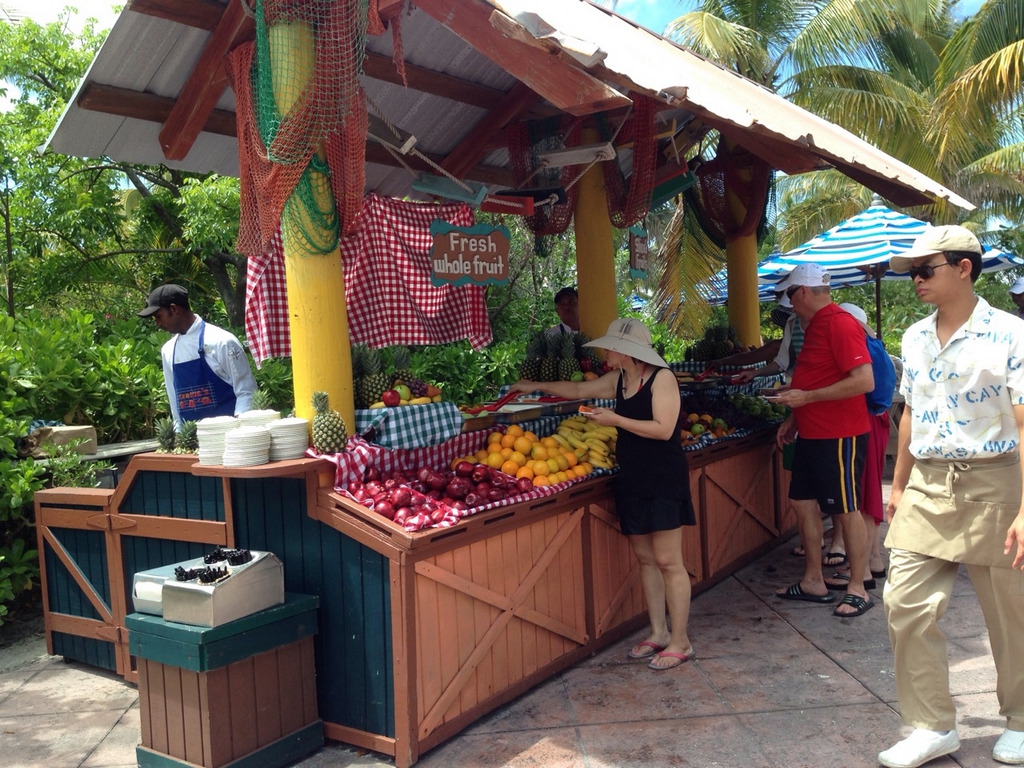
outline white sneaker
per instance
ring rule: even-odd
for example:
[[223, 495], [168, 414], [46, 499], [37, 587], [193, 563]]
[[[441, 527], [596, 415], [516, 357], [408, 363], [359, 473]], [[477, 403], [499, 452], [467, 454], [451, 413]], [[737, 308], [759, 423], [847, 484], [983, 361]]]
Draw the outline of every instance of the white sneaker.
[[1006, 729], [997, 742], [993, 750], [993, 759], [999, 762], [1010, 764], [1024, 764], [1024, 731], [1017, 731]]
[[960, 743], [956, 730], [944, 731], [935, 731], [917, 728], [909, 736], [889, 749], [878, 754], [879, 763], [890, 768], [916, 768], [934, 759], [955, 751], [959, 748]]

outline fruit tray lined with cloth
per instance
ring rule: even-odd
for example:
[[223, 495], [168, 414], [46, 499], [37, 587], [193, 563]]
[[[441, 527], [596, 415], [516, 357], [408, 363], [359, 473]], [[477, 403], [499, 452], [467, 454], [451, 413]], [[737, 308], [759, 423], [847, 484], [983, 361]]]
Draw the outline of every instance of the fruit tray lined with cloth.
[[447, 401], [436, 403], [367, 409], [355, 409], [356, 434], [368, 436], [369, 441], [386, 447], [397, 448], [414, 448], [440, 444], [459, 434], [463, 427], [463, 417], [455, 404]]
[[[514, 477], [492, 466], [467, 461], [476, 452], [486, 448], [488, 437], [484, 432], [461, 434], [440, 445], [408, 449], [389, 449], [357, 437], [350, 438], [345, 452], [319, 455], [311, 448], [307, 454], [330, 461], [337, 467], [334, 486], [338, 493], [409, 532], [433, 528], [451, 527], [465, 517], [487, 510], [553, 495], [590, 476], [609, 474], [608, 470], [595, 470], [564, 481], [535, 486], [532, 480]], [[498, 431], [504, 436], [508, 432], [499, 426]]]

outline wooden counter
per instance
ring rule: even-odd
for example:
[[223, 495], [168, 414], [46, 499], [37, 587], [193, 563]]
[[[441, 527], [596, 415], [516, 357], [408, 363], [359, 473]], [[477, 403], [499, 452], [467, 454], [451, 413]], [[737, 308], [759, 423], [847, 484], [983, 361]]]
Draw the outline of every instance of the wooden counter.
[[[36, 494], [48, 640], [52, 652], [103, 666], [135, 679], [124, 628], [133, 572], [197, 556], [214, 544], [273, 551], [284, 563], [287, 591], [318, 596], [320, 603], [316, 649], [319, 708], [327, 737], [392, 755], [402, 768], [493, 709], [646, 623], [638, 567], [614, 515], [610, 477], [582, 481], [555, 495], [478, 513], [449, 528], [409, 533], [333, 491], [334, 467], [325, 460], [304, 459], [236, 469], [198, 465], [193, 457], [146, 455], [134, 458], [121, 487], [98, 494], [81, 489], [56, 489]], [[696, 593], [711, 586], [774, 545], [793, 525], [780, 510], [786, 510], [781, 465], [771, 434], [764, 433], [688, 453], [698, 525], [684, 529], [683, 550]], [[109, 645], [106, 657], [95, 650]]]

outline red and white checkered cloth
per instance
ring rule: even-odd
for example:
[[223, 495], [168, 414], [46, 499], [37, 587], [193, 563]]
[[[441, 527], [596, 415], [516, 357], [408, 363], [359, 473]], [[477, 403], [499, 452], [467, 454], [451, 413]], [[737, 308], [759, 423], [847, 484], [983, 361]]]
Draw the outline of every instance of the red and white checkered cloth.
[[[486, 309], [485, 288], [473, 286], [435, 286], [430, 282], [432, 237], [429, 231], [430, 222], [438, 218], [457, 226], [473, 226], [473, 210], [465, 204], [431, 204], [402, 201], [370, 193], [364, 198], [358, 233], [341, 241], [350, 341], [378, 348], [396, 344], [415, 345], [439, 345], [467, 339], [475, 349], [487, 346], [493, 337]], [[245, 328], [251, 351], [257, 364], [270, 357], [290, 355], [287, 296], [282, 242], [279, 234], [273, 238], [271, 253], [248, 257]]]

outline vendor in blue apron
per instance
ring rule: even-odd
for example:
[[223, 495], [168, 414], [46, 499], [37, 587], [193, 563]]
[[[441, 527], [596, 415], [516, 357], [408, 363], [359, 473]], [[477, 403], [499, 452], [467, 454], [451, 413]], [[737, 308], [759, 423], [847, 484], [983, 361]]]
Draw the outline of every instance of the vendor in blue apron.
[[184, 421], [194, 421], [213, 416], [234, 416], [251, 409], [252, 399], [257, 387], [247, 356], [240, 342], [234, 335], [205, 321], [191, 311], [187, 290], [177, 284], [164, 284], [150, 292], [146, 307], [137, 314], [141, 317], [152, 317], [159, 328], [175, 335], [162, 346], [161, 354], [164, 376], [172, 416], [177, 427]]

